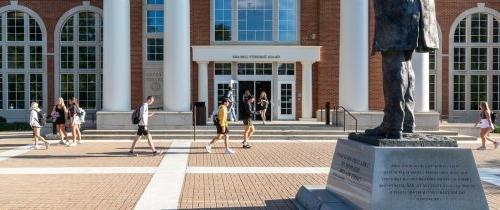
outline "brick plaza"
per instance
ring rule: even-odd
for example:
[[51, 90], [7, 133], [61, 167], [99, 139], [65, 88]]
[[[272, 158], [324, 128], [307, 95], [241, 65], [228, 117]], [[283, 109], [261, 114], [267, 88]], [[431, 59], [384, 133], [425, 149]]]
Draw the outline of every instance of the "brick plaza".
[[[263, 140], [255, 142], [253, 149], [241, 149], [239, 141], [232, 141], [231, 146], [235, 148], [236, 155], [223, 155], [222, 143], [218, 144], [213, 154], [207, 154], [203, 146], [206, 142], [193, 142], [189, 140], [165, 140], [157, 141], [157, 147], [163, 151], [162, 155], [152, 156], [144, 140], [139, 145], [138, 156], [129, 156], [127, 152], [130, 145], [130, 140], [89, 140], [75, 147], [66, 147], [53, 141], [49, 150], [30, 150], [25, 146], [32, 143], [29, 139], [0, 139], [0, 209], [133, 209], [145, 202], [166, 202], [180, 209], [202, 209], [207, 208], [230, 209], [295, 209], [293, 199], [299, 187], [303, 185], [322, 185], [326, 184], [336, 140], [312, 141]], [[497, 181], [483, 181], [485, 168], [500, 174], [500, 153], [489, 145], [488, 151], [473, 151], [490, 209], [500, 209], [500, 188], [497, 175]], [[172, 180], [160, 180], [171, 174], [181, 173], [182, 183], [168, 183], [176, 185], [180, 189], [161, 189], [152, 197], [149, 191], [154, 191], [156, 181], [168, 182]], [[461, 142], [459, 147], [476, 149], [480, 142]], [[176, 160], [176, 165], [164, 164], [170, 160]], [[187, 158], [177, 162], [181, 156]]]

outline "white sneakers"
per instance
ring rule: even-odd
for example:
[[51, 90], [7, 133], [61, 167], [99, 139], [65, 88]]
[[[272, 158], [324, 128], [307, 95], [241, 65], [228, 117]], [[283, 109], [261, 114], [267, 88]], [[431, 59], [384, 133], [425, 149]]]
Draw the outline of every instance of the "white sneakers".
[[207, 152], [208, 153], [212, 153], [211, 148], [212, 146], [209, 144], [205, 146], [205, 148]]
[[236, 152], [228, 148], [225, 150], [225, 154], [233, 154]]
[[[205, 144], [205, 148], [207, 152], [208, 153], [212, 153], [212, 149], [211, 151], [212, 145], [208, 144], [206, 146]], [[231, 150], [232, 149], [227, 148], [224, 153], [225, 154], [235, 154], [235, 151]]]

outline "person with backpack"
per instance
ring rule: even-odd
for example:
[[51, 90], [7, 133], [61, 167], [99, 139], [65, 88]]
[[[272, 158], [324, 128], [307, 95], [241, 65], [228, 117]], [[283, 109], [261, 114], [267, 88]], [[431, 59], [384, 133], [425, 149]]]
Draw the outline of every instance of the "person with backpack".
[[32, 148], [36, 150], [39, 149], [38, 141], [40, 140], [45, 143], [45, 149], [49, 148], [50, 143], [43, 138], [40, 134], [40, 132], [41, 128], [45, 125], [46, 121], [46, 117], [45, 115], [39, 107], [38, 103], [36, 102], [32, 102], [31, 106], [30, 119], [29, 123], [33, 130], [33, 137], [35, 142]]
[[212, 153], [212, 146], [219, 140], [224, 139], [225, 145], [225, 154], [234, 154], [235, 152], [229, 148], [229, 132], [227, 120], [228, 111], [227, 108], [229, 105], [229, 101], [226, 97], [222, 99], [222, 104], [219, 106], [218, 111], [216, 116], [214, 116], [214, 125], [216, 126], [217, 132], [217, 136], [212, 139], [210, 143], [205, 146], [205, 148], [208, 153]]
[[137, 134], [133, 141], [132, 145], [128, 154], [135, 155], [134, 150], [138, 141], [142, 136], [146, 136], [153, 155], [157, 155], [158, 153], [153, 142], [151, 133], [149, 131], [148, 127], [148, 123], [149, 117], [153, 117], [154, 113], [149, 113], [149, 105], [153, 104], [154, 100], [154, 96], [148, 96], [146, 101], [145, 101], [141, 107], [135, 110], [134, 111], [132, 115], [132, 120], [134, 124], [138, 124], [138, 129]]
[[75, 97], [70, 97], [69, 100], [69, 105], [70, 103], [69, 110], [69, 115], [70, 125], [72, 132], [73, 142], [67, 145], [70, 147], [78, 145], [76, 144], [81, 144], [81, 140], [82, 138], [80, 128], [81, 120], [80, 122], [81, 110], [78, 101]]
[[246, 103], [243, 104], [243, 109], [241, 114], [242, 120], [243, 118], [244, 130], [244, 139], [242, 143], [243, 147], [243, 148], [248, 149], [252, 147], [248, 142], [248, 141], [252, 136], [255, 131], [255, 128], [252, 121], [253, 117], [255, 113], [253, 106], [255, 99], [253, 95], [249, 95], [248, 94]]
[[56, 129], [59, 134], [61, 139], [59, 143], [60, 144], [68, 145], [69, 144], [69, 138], [66, 132], [65, 123], [66, 123], [66, 119], [68, 115], [68, 110], [64, 102], [64, 99], [60, 97], [56, 102], [52, 110], [51, 115], [52, 120], [55, 125]]
[[234, 96], [233, 92], [232, 87], [229, 87], [227, 91], [224, 93], [224, 97], [228, 99], [229, 101], [228, 113], [230, 121], [234, 122], [237, 119], [236, 116], [235, 108], [234, 103]]
[[500, 143], [492, 139], [488, 136], [492, 129], [493, 130], [494, 130], [494, 126], [493, 122], [491, 118], [492, 114], [487, 103], [483, 101], [483, 102], [480, 103], [480, 118], [478, 122], [476, 123], [474, 127], [475, 127], [479, 124], [481, 129], [480, 133], [480, 137], [482, 141], [482, 145], [476, 150], [486, 150], [486, 144], [485, 146], [486, 140], [487, 140], [493, 143], [496, 150], [500, 144]]

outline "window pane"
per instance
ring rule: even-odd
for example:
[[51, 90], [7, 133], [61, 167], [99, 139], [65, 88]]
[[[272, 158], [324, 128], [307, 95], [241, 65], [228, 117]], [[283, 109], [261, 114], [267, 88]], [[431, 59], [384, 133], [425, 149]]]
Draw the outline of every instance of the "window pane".
[[95, 74], [80, 74], [79, 77], [79, 97], [80, 106], [84, 109], [96, 109], [97, 99], [97, 90], [96, 85], [97, 83]]
[[239, 63], [238, 66], [238, 74], [241, 75], [254, 75], [255, 73], [255, 64], [253, 63]]
[[231, 34], [232, 18], [232, 1], [230, 0], [215, 0], [215, 22], [214, 20], [215, 26], [214, 25], [215, 35], [215, 40], [218, 41], [230, 41], [232, 38]]
[[256, 69], [256, 75], [272, 75], [272, 63], [258, 63], [254, 66], [256, 66], [255, 71]]
[[293, 113], [292, 111], [293, 109], [292, 90], [292, 84], [281, 84], [280, 87], [280, 94], [281, 92], [280, 101], [280, 105], [281, 105], [280, 109], [280, 113], [283, 115], [289, 115]]
[[148, 39], [147, 42], [147, 59], [150, 61], [163, 61], [163, 39]]
[[7, 15], [7, 33], [8, 41], [24, 41], [24, 13], [22, 12], [17, 12], [13, 11], [15, 12], [8, 12]]
[[492, 70], [500, 70], [500, 48], [493, 48], [493, 66]]
[[288, 42], [297, 41], [297, 4], [296, 0], [279, 0], [279, 41]]
[[471, 48], [471, 70], [487, 70], [487, 48]]
[[479, 105], [481, 101], [486, 101], [487, 99], [487, 76], [485, 75], [472, 75], [471, 78], [471, 91], [470, 96], [471, 94], [471, 100], [470, 109], [473, 110], [479, 110]]
[[295, 64], [293, 63], [282, 63], [278, 64], [278, 74], [281, 75], [294, 75], [295, 73]]
[[96, 52], [95, 47], [79, 47], [79, 68], [82, 69], [95, 69], [96, 67]]
[[61, 87], [60, 91], [60, 95], [64, 100], [68, 100], [70, 97], [75, 96], [74, 91], [74, 78], [73, 74], [61, 74], [60, 83], [60, 87]]
[[8, 46], [8, 54], [7, 52], [8, 59], [8, 68], [11, 69], [23, 69], [24, 67], [24, 47], [22, 46]]
[[239, 41], [273, 41], [273, 0], [254, 0], [250, 1], [246, 0], [238, 0], [238, 29]]
[[0, 110], [3, 109], [3, 76], [0, 72]]
[[35, 69], [40, 69], [43, 67], [42, 52], [42, 47], [40, 46], [30, 46], [30, 68]]
[[96, 20], [95, 13], [89, 12], [81, 12], [83, 13], [79, 13], [79, 40], [82, 41], [96, 41]]
[[24, 100], [25, 95], [24, 74], [9, 74], [8, 77], [8, 108], [11, 109], [25, 109], [25, 98]]
[[492, 79], [493, 87], [492, 94], [492, 98], [493, 102], [492, 105], [492, 110], [500, 110], [500, 76], [498, 75], [494, 75]]
[[164, 31], [164, 12], [162, 11], [147, 11], [147, 32], [150, 33], [160, 33]]
[[42, 41], [42, 33], [39, 25], [36, 20], [30, 17], [29, 20], [30, 33], [29, 31], [30, 38], [30, 41]]
[[70, 69], [74, 68], [74, 48], [71, 46], [62, 46], [61, 49], [61, 68], [64, 69]]
[[454, 48], [454, 70], [465, 70], [465, 61], [465, 48]]
[[73, 41], [74, 20], [74, 16], [73, 16], [69, 18], [63, 27], [61, 33], [61, 41]]
[[471, 16], [471, 42], [476, 43], [484, 43], [488, 42], [488, 15], [483, 13], [476, 13]]
[[215, 63], [215, 75], [231, 75], [231, 63]]
[[40, 104], [41, 106], [43, 103], [43, 78], [42, 74], [30, 74], [30, 102], [36, 102]]
[[454, 75], [454, 79], [453, 90], [454, 93], [453, 98], [454, 110], [465, 110], [465, 76], [463, 75]]
[[429, 74], [429, 109], [431, 110], [435, 110], [436, 108], [436, 75], [431, 74], [430, 76]]
[[436, 70], [436, 51], [432, 51], [430, 52], [429, 53], [429, 70]]
[[149, 5], [162, 4], [164, 3], [164, 0], [147, 0], [147, 4]]
[[455, 31], [454, 36], [454, 42], [459, 43], [465, 43], [466, 41], [466, 18], [464, 18], [458, 25]]
[[494, 17], [493, 22], [493, 42], [495, 43], [499, 43], [500, 41], [500, 22], [496, 19]]
[[217, 93], [216, 98], [217, 104], [220, 104], [224, 95], [225, 92], [229, 90], [229, 86], [231, 85], [225, 83], [223, 84], [218, 84], [217, 87]]

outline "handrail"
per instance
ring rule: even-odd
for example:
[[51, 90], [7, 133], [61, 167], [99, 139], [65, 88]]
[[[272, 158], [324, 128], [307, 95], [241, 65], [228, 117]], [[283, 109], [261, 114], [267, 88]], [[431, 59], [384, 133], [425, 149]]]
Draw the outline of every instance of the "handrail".
[[343, 124], [344, 128], [344, 133], [346, 130], [346, 112], [355, 122], [355, 132], [359, 131], [358, 130], [358, 119], [350, 112], [344, 107], [342, 106], [334, 106], [334, 108], [336, 115], [336, 126], [338, 126], [338, 110], [341, 109], [344, 111], [344, 122]]

